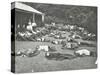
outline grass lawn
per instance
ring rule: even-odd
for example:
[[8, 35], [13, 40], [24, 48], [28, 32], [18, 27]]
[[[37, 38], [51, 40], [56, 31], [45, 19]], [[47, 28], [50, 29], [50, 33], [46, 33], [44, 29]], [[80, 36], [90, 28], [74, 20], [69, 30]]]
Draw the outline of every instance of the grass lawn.
[[[67, 59], [62, 61], [50, 60], [46, 59], [44, 56], [44, 54], [46, 53], [42, 52], [40, 54], [34, 57], [16, 57], [15, 60], [15, 72], [18, 73], [23, 73], [34, 72], [38, 72], [53, 71], [67, 70], [71, 70], [84, 69], [92, 69], [97, 67], [96, 63], [95, 65], [96, 57], [78, 57], [74, 59], [70, 60]], [[23, 41], [17, 41], [15, 42], [16, 46], [15, 48], [16, 50], [17, 51], [23, 48], [25, 49], [29, 49], [30, 48], [34, 50], [36, 49], [34, 48], [38, 45], [44, 45], [42, 44], [46, 45], [55, 46], [57, 50], [57, 52], [63, 53], [67, 53], [72, 54], [74, 53], [74, 50], [67, 50], [69, 49], [63, 50], [61, 49], [61, 45], [55, 45], [48, 42], [39, 42]], [[86, 49], [94, 51], [98, 51], [96, 49], [96, 47], [79, 47], [79, 49], [85, 48]]]

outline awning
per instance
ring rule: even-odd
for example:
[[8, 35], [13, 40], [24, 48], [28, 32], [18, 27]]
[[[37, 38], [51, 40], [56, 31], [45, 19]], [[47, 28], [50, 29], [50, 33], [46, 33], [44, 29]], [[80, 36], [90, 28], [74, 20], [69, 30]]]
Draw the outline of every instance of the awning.
[[42, 16], [43, 13], [35, 9], [28, 5], [24, 4], [20, 2], [14, 2], [13, 4], [12, 2], [11, 9], [12, 9], [16, 8], [27, 11], [32, 12], [39, 14], [41, 14]]

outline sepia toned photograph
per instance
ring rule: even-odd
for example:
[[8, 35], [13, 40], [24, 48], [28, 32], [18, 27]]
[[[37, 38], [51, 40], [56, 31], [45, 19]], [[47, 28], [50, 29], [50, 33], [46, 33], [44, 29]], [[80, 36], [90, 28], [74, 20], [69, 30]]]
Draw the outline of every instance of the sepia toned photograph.
[[86, 6], [58, 4], [39, 3], [27, 2], [22, 2], [16, 1], [18, 2], [12, 2], [11, 5], [11, 71], [15, 73], [29, 73], [40, 72], [59, 71], [77, 70], [86, 69], [96, 69], [97, 67], [97, 43], [98, 41], [97, 36], [98, 38], [97, 31], [97, 7], [93, 6]]

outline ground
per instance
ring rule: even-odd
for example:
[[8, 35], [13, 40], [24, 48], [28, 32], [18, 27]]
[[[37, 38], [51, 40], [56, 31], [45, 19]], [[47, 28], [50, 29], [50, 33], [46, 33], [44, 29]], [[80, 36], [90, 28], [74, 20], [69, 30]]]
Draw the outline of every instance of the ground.
[[[46, 59], [44, 56], [44, 52], [41, 52], [40, 54], [34, 57], [19, 57], [21, 56], [17, 57], [16, 55], [15, 60], [15, 69], [16, 73], [22, 73], [35, 72], [39, 72], [54, 71], [66, 70], [70, 70], [85, 69], [92, 69], [97, 67], [96, 63], [95, 65], [96, 57], [89, 57], [91, 56], [85, 57], [78, 57], [74, 59], [70, 60], [67, 59], [62, 61], [50, 60]], [[16, 51], [22, 49], [22, 48], [27, 49], [31, 48], [31, 49], [35, 50], [35, 47], [38, 45], [44, 44], [46, 45], [55, 46], [57, 50], [57, 52], [63, 53], [67, 53], [72, 54], [74, 53], [74, 50], [67, 50], [69, 49], [63, 50], [61, 49], [61, 45], [54, 45], [48, 42], [40, 42], [24, 41], [17, 41], [15, 42], [16, 46]], [[83, 48], [94, 51], [98, 50], [95, 48], [97, 47], [80, 47], [77, 49], [81, 49]]]

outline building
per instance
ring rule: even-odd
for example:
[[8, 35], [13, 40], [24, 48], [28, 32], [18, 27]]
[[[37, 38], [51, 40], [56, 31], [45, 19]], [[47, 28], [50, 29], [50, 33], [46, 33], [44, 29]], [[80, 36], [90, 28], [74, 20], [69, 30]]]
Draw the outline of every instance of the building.
[[38, 25], [36, 26], [41, 26], [41, 25], [44, 21], [44, 16], [45, 14], [35, 9], [30, 6], [20, 2], [13, 2], [11, 5], [11, 17], [12, 21], [11, 24], [15, 24], [16, 28], [17, 26], [16, 30], [19, 26], [20, 29], [28, 25], [29, 21], [31, 21], [31, 23], [35, 23], [34, 22]]

